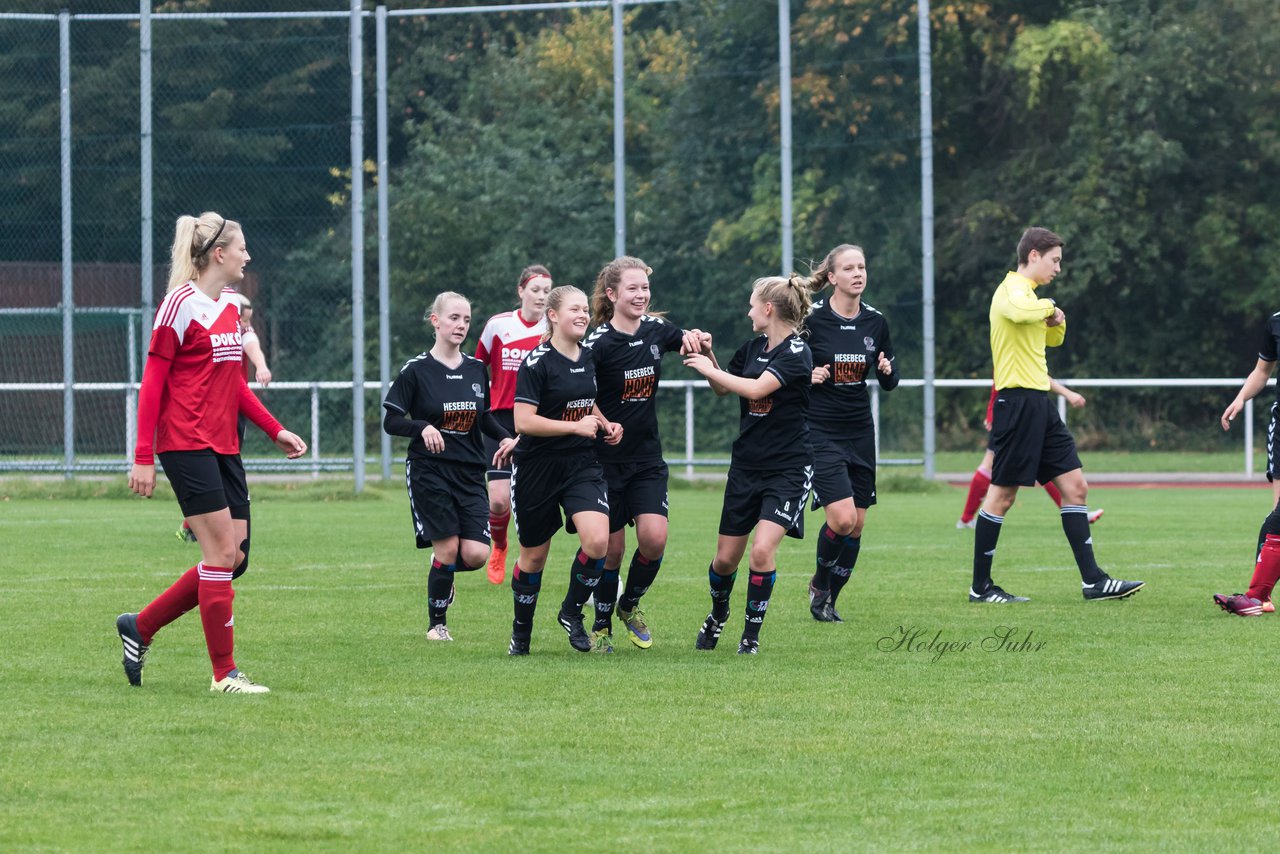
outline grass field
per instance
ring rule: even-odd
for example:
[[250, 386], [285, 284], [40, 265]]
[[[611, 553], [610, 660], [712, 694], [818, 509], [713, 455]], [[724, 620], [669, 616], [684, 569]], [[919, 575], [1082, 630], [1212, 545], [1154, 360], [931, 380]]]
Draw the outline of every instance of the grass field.
[[[0, 497], [0, 602], [7, 645], [0, 736], [0, 850], [716, 850], [1198, 850], [1272, 847], [1274, 780], [1266, 734], [1280, 691], [1270, 675], [1278, 616], [1240, 620], [1211, 607], [1209, 594], [1246, 587], [1257, 526], [1269, 503], [1268, 489], [1095, 489], [1091, 503], [1108, 511], [1093, 533], [1103, 567], [1149, 583], [1132, 601], [1085, 604], [1053, 506], [1040, 491], [1028, 491], [1012, 511], [997, 557], [995, 580], [1034, 601], [1025, 606], [970, 606], [965, 600], [973, 533], [953, 529], [963, 495], [957, 488], [884, 493], [868, 524], [858, 571], [841, 599], [844, 625], [816, 624], [805, 607], [814, 540], [786, 543], [758, 658], [735, 656], [746, 584], [735, 591], [734, 616], [718, 651], [695, 653], [692, 641], [709, 605], [705, 583], [721, 496], [717, 489], [675, 490], [669, 557], [646, 604], [657, 642], [645, 653], [622, 641], [613, 657], [576, 654], [553, 621], [573, 547], [561, 540], [553, 547], [530, 658], [507, 658], [511, 594], [475, 574], [461, 578], [449, 621], [456, 643], [426, 644], [424, 554], [413, 549], [407, 503], [399, 490], [377, 488], [355, 501], [337, 492], [271, 486], [255, 494], [253, 569], [237, 583], [237, 663], [274, 691], [267, 697], [214, 696], [197, 615], [190, 614], [157, 636], [141, 690], [126, 686], [113, 618], [146, 603], [198, 557], [172, 536], [179, 516], [173, 499]], [[920, 629], [913, 651], [896, 642]]]

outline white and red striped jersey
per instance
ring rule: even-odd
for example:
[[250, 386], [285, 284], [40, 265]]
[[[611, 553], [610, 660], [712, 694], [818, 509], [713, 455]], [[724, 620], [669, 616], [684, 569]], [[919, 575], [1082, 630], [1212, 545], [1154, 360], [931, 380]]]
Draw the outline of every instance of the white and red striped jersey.
[[[217, 300], [212, 300], [190, 282], [175, 289], [165, 297], [156, 313], [149, 356], [168, 360], [171, 364], [161, 396], [154, 444], [155, 452], [208, 449], [223, 454], [236, 454], [239, 450], [237, 415], [240, 405], [243, 353], [239, 298], [234, 290], [224, 289]], [[151, 438], [139, 435], [139, 446]]]
[[521, 364], [529, 353], [539, 345], [548, 328], [545, 315], [536, 322], [530, 323], [521, 316], [519, 310], [499, 313], [490, 318], [481, 333], [475, 356], [488, 367], [491, 388], [490, 403], [492, 410], [511, 410], [514, 406], [517, 375]]

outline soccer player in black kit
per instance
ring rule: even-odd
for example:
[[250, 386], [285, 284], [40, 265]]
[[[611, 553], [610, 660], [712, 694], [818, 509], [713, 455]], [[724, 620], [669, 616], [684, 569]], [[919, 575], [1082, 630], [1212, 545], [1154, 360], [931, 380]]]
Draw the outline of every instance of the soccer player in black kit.
[[814, 303], [805, 322], [805, 334], [814, 358], [809, 414], [810, 436], [814, 451], [813, 508], [823, 507], [826, 519], [818, 535], [815, 574], [810, 583], [810, 610], [815, 621], [842, 622], [835, 603], [856, 566], [867, 510], [876, 503], [875, 434], [866, 379], [872, 374], [885, 392], [897, 387], [899, 380], [888, 323], [882, 314], [862, 300], [868, 277], [863, 248], [843, 243], [830, 251], [808, 280], [814, 294], [831, 285], [833, 294]]
[[572, 564], [569, 587], [557, 616], [575, 650], [589, 653], [593, 644], [583, 626], [582, 608], [600, 581], [609, 537], [609, 511], [606, 482], [595, 452], [595, 438], [603, 431], [606, 443], [619, 443], [624, 429], [603, 416], [596, 404], [596, 379], [592, 354], [580, 345], [586, 333], [590, 314], [586, 295], [573, 286], [552, 288], [547, 301], [548, 339], [532, 351], [519, 368], [513, 417], [519, 435], [511, 478], [512, 504], [520, 550], [513, 572], [514, 617], [509, 655], [529, 655], [532, 624], [551, 540], [562, 524], [561, 508], [567, 518], [566, 529], [578, 535], [581, 545]]
[[784, 536], [803, 537], [803, 512], [813, 473], [807, 414], [812, 383], [813, 361], [809, 347], [798, 333], [811, 304], [808, 280], [796, 276], [759, 278], [753, 285], [748, 315], [757, 336], [739, 348], [726, 371], [719, 368], [713, 355], [690, 354], [684, 363], [703, 375], [718, 395], [733, 393], [740, 396], [740, 434], [733, 445], [715, 558], [708, 570], [712, 608], [697, 637], [696, 649], [714, 650], [728, 616], [731, 592], [751, 531], [755, 532], [749, 559], [749, 580], [744, 631], [738, 647], [738, 654], [758, 654], [759, 633], [776, 579], [775, 554]]
[[[639, 607], [640, 600], [654, 582], [662, 562], [668, 535], [668, 468], [663, 458], [656, 411], [656, 393], [661, 376], [662, 358], [666, 353], [710, 352], [711, 336], [696, 329], [684, 331], [662, 318], [646, 314], [651, 299], [648, 267], [643, 260], [625, 255], [613, 260], [599, 272], [592, 297], [592, 323], [596, 327], [584, 343], [594, 357], [598, 388], [597, 402], [606, 418], [624, 426], [623, 440], [615, 445], [597, 443], [597, 452], [609, 487], [610, 527], [609, 544], [601, 580], [594, 593], [595, 615], [592, 634], [594, 652], [612, 653], [612, 614], [616, 602], [618, 615], [632, 644], [641, 649], [650, 649], [653, 641], [645, 615]], [[635, 525], [637, 545], [628, 569], [625, 589], [618, 599], [618, 581], [628, 524]]]
[[[471, 307], [465, 296], [446, 291], [437, 296], [427, 314], [437, 336], [433, 347], [405, 364], [384, 399], [384, 429], [388, 434], [410, 437], [405, 472], [417, 548], [433, 548], [428, 581], [429, 641], [453, 641], [446, 624], [447, 610], [453, 599], [455, 572], [473, 570], [485, 565], [490, 549], [489, 510], [485, 482], [486, 467], [502, 465], [517, 440], [501, 426], [491, 413], [487, 372], [483, 363], [460, 352], [470, 327]], [[482, 432], [501, 443], [491, 459], [485, 452]]]

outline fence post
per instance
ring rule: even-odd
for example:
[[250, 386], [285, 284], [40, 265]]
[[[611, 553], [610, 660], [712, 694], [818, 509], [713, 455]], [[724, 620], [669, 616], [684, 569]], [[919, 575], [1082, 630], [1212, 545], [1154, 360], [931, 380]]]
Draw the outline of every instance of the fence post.
[[362, 0], [350, 0], [350, 38], [351, 109], [350, 132], [351, 181], [351, 202], [352, 348], [352, 431], [354, 490], [358, 493], [363, 490], [365, 474], [364, 397], [364, 321], [363, 172]]
[[311, 382], [310, 402], [310, 432], [311, 440], [310, 445], [312, 468], [312, 477], [317, 478], [319, 473], [320, 449], [319, 406], [319, 383], [315, 381]]
[[791, 25], [790, 0], [778, 0], [779, 80], [780, 102], [780, 140], [781, 260], [780, 276], [789, 276], [793, 271], [793, 247], [792, 150]]
[[935, 477], [936, 432], [934, 246], [933, 151], [931, 91], [931, 32], [929, 0], [918, 0], [918, 56], [920, 83], [921, 187], [922, 288], [923, 410], [924, 477], [931, 480]]
[[625, 118], [624, 27], [623, 0], [612, 0], [613, 128], [614, 160], [614, 183], [615, 255], [621, 257], [626, 251], [625, 145]]
[[125, 396], [125, 407], [126, 440], [125, 455], [126, 460], [132, 460], [137, 437], [137, 393], [135, 387], [138, 381], [138, 369], [137, 336], [134, 313], [130, 312], [126, 315], [128, 326], [128, 389]]
[[74, 402], [74, 302], [72, 248], [71, 146], [70, 11], [64, 8], [59, 14], [61, 188], [62, 234], [62, 297], [64, 448], [64, 478], [72, 479], [75, 455], [74, 432], [75, 423]]
[[694, 388], [692, 384], [685, 386], [685, 438], [686, 478], [692, 479], [694, 474], [693, 460], [694, 456]]
[[[376, 9], [376, 133], [377, 167], [379, 335], [379, 367], [380, 399], [384, 398], [390, 386], [390, 334], [389, 257], [389, 200], [387, 89], [387, 53], [386, 38], [387, 6], [379, 5]], [[380, 434], [381, 475], [385, 483], [390, 480], [391, 450], [391, 437], [384, 429]]]

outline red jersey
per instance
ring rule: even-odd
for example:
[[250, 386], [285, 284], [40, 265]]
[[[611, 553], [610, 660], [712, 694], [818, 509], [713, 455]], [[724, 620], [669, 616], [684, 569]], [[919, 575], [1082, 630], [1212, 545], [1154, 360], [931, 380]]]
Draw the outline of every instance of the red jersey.
[[527, 322], [517, 310], [495, 315], [489, 319], [481, 333], [475, 357], [488, 367], [491, 388], [490, 403], [492, 410], [513, 410], [515, 399], [516, 381], [520, 366], [527, 355], [539, 345], [548, 328], [545, 315], [536, 322]]
[[[239, 298], [232, 289], [224, 289], [217, 300], [211, 299], [189, 282], [168, 293], [156, 313], [148, 359], [168, 362], [153, 424], [140, 405], [139, 432], [135, 460], [143, 464], [151, 463], [153, 444], [156, 452], [210, 449], [221, 454], [239, 453], [237, 417], [241, 402], [243, 348], [239, 320]], [[148, 378], [144, 373], [144, 387], [139, 396], [144, 399], [156, 392], [146, 388]]]

